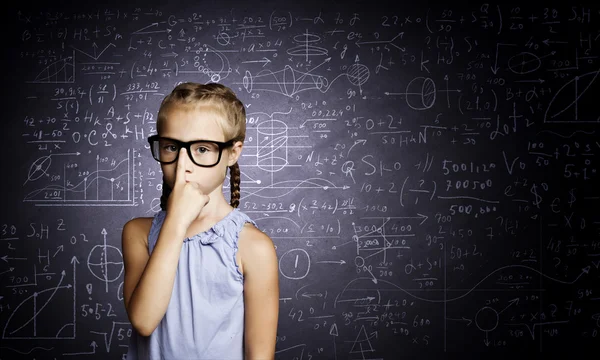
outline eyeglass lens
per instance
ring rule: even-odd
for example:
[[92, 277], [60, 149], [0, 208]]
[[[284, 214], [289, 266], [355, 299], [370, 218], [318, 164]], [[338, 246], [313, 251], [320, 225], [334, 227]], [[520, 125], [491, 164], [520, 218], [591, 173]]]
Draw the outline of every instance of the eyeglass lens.
[[[216, 165], [219, 161], [221, 150], [217, 143], [207, 141], [205, 142], [194, 142], [190, 147], [188, 154], [193, 162], [201, 166], [211, 166]], [[181, 144], [168, 139], [159, 139], [152, 142], [152, 152], [156, 160], [162, 162], [172, 162], [176, 160], [181, 148]]]

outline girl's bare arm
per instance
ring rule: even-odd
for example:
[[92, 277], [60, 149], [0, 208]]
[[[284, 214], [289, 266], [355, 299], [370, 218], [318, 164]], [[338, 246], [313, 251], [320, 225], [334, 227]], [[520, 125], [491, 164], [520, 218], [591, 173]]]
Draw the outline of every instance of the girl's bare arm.
[[138, 333], [148, 337], [158, 325], [166, 312], [171, 297], [180, 254], [186, 232], [190, 224], [198, 215], [210, 198], [201, 192], [198, 184], [192, 182], [187, 183], [185, 173], [190, 161], [185, 149], [181, 149], [177, 163], [175, 183], [167, 204], [168, 211], [151, 256], [148, 256], [147, 240], [148, 230], [143, 232], [135, 221], [128, 222], [123, 230], [122, 245], [125, 264], [125, 273], [124, 296], [126, 309], [131, 323]]
[[245, 360], [271, 360], [275, 358], [275, 350], [279, 308], [278, 262], [276, 252], [272, 240], [264, 233], [252, 226], [245, 226], [240, 235], [239, 244], [242, 260], [244, 280], [245, 324]]
[[125, 268], [124, 297], [125, 306], [131, 323], [138, 333], [144, 336], [149, 336], [158, 325], [166, 312], [171, 296], [180, 253], [186, 229], [167, 218], [164, 222], [155, 247], [151, 256], [148, 255], [147, 238], [149, 228], [143, 225], [141, 219], [133, 219], [124, 226], [122, 236], [122, 245]]

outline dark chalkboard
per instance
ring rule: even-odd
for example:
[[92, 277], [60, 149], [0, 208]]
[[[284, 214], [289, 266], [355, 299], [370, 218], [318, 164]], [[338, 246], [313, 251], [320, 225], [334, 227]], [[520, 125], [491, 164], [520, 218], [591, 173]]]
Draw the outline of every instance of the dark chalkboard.
[[247, 139], [240, 163], [242, 174], [240, 207], [275, 241], [279, 262], [281, 294], [276, 358], [284, 360], [334, 359], [481, 358], [499, 354], [516, 358], [589, 351], [584, 357], [597, 358], [600, 341], [600, 192], [599, 188], [600, 10], [599, 5], [507, 3], [429, 4], [422, 2], [209, 2], [122, 3], [89, 2], [47, 5], [15, 4], [3, 13], [3, 31], [2, 206], [0, 221], [0, 359], [123, 359], [132, 330], [122, 304], [123, 266], [120, 237], [123, 225], [134, 216], [151, 216], [159, 210], [162, 176], [146, 145], [146, 138], [155, 132], [157, 105], [176, 84], [186, 81], [223, 83], [236, 91], [247, 107]]

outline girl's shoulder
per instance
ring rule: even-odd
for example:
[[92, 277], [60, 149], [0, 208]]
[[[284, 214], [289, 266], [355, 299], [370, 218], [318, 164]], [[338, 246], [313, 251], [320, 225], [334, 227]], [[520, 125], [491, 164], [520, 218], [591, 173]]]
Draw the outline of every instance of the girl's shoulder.
[[130, 220], [124, 225], [123, 230], [123, 240], [130, 239], [134, 241], [143, 241], [147, 247], [148, 241], [148, 237], [155, 217], [138, 217]]
[[251, 222], [246, 222], [240, 231], [238, 243], [240, 255], [243, 258], [253, 258], [257, 253], [264, 252], [271, 252], [275, 247], [273, 240], [264, 232], [258, 228]]
[[239, 270], [245, 278], [251, 272], [262, 272], [268, 269], [277, 269], [278, 263], [274, 241], [264, 232], [251, 223], [247, 222], [242, 228], [239, 234], [238, 247], [238, 253], [236, 259], [239, 265]]
[[251, 241], [254, 239], [259, 238], [258, 242], [259, 241], [271, 241], [270, 237], [264, 232], [258, 228], [258, 224], [244, 212], [237, 207], [232, 213], [232, 214], [236, 213], [234, 217], [236, 219], [235, 222], [239, 227], [239, 232], [238, 236], [239, 240], [244, 239], [245, 242]]

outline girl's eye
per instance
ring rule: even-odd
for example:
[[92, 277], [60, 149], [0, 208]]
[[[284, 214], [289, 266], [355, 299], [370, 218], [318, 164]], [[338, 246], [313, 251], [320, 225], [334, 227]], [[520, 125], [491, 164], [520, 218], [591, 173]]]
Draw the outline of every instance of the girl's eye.
[[200, 153], [204, 153], [209, 151], [209, 149], [205, 147], [198, 147], [196, 151]]
[[174, 145], [166, 145], [162, 147], [164, 148], [163, 149], [167, 151], [175, 151], [175, 152], [177, 151], [177, 147]]

